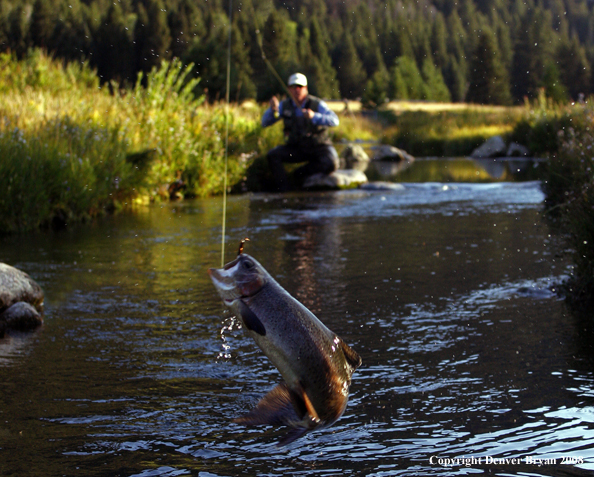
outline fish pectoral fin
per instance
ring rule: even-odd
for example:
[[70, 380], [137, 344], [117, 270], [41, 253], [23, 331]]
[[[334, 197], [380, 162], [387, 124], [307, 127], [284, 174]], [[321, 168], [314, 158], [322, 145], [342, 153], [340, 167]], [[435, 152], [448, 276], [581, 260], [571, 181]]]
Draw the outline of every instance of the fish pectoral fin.
[[285, 383], [281, 383], [274, 388], [263, 397], [258, 403], [255, 408], [245, 415], [233, 421], [237, 423], [250, 426], [257, 425], [291, 425], [302, 418], [297, 415], [294, 405], [291, 393]]
[[300, 395], [300, 399], [303, 401], [306, 411], [306, 415], [308, 415], [314, 425], [317, 425], [320, 421], [318, 414], [305, 390], [301, 385], [296, 393]]
[[300, 421], [292, 423], [296, 427], [304, 426], [309, 429], [315, 428], [320, 422], [320, 418], [317, 412], [303, 386], [300, 384], [295, 388], [290, 390], [293, 404], [296, 412], [299, 417]]
[[277, 444], [279, 447], [287, 445], [301, 437], [319, 425], [320, 421], [318, 414], [301, 384], [295, 389], [290, 389], [289, 391], [295, 411], [301, 419], [300, 422], [296, 420], [288, 423], [292, 428]]
[[339, 345], [342, 350], [347, 362], [352, 368], [353, 373], [362, 363], [362, 358], [347, 344], [339, 337]]
[[250, 330], [262, 336], [266, 336], [266, 330], [263, 324], [256, 314], [241, 300], [239, 300], [239, 309], [242, 320], [246, 327]]

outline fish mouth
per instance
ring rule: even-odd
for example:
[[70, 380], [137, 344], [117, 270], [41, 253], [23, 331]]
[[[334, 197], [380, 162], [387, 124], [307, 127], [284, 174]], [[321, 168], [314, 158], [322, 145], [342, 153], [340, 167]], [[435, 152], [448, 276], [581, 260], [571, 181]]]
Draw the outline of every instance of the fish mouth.
[[208, 273], [215, 287], [226, 305], [232, 305], [237, 299], [242, 298], [234, 276], [234, 267], [220, 269], [212, 268], [208, 268]]

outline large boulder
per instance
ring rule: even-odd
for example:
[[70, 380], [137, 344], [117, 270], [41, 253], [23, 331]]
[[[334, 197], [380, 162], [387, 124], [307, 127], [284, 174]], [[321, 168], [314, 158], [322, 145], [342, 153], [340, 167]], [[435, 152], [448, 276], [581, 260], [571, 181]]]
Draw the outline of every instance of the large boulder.
[[24, 272], [4, 263], [0, 263], [0, 319], [5, 325], [0, 325], [0, 329], [5, 328], [12, 328], [22, 330], [35, 328], [43, 322], [42, 318], [44, 294], [41, 288], [29, 275]]
[[350, 170], [339, 169], [330, 174], [325, 174], [319, 173], [308, 177], [303, 184], [303, 189], [310, 189], [333, 190], [355, 188], [368, 181], [367, 176], [361, 170], [349, 169]]
[[4, 263], [0, 263], [0, 313], [15, 303], [22, 301], [29, 303], [35, 307], [38, 311], [42, 310], [44, 295], [43, 291], [39, 285], [26, 273], [18, 269]]
[[403, 150], [393, 146], [385, 145], [379, 145], [372, 148], [374, 152], [373, 157], [373, 161], [382, 161], [405, 162], [410, 163], [414, 162], [414, 157]]
[[501, 136], [493, 136], [486, 141], [480, 146], [472, 151], [471, 156], [473, 158], [481, 159], [482, 158], [490, 158], [501, 157], [505, 156], [507, 151], [507, 147], [505, 142]]
[[349, 145], [344, 148], [341, 154], [341, 166], [347, 169], [352, 169], [359, 170], [364, 172], [367, 169], [370, 159], [368, 155], [365, 151], [361, 145]]

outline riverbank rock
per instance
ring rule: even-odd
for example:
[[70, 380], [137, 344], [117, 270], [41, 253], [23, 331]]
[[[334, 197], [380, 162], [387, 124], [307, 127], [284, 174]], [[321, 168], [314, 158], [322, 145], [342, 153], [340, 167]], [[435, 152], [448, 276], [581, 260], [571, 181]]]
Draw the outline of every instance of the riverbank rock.
[[370, 161], [370, 158], [361, 145], [348, 145], [341, 153], [340, 160], [342, 168], [358, 170], [364, 172], [367, 168]]
[[381, 145], [379, 146], [375, 146], [372, 148], [374, 152], [373, 159], [375, 161], [385, 161], [404, 162], [411, 163], [415, 160], [413, 156], [409, 154], [405, 151], [396, 147], [387, 145]]
[[493, 136], [486, 141], [480, 146], [472, 151], [471, 156], [473, 158], [488, 158], [501, 157], [505, 156], [507, 149], [506, 143], [501, 136]]
[[0, 321], [4, 323], [4, 327], [10, 329], [26, 330], [35, 328], [44, 322], [41, 316], [43, 308], [44, 293], [40, 286], [27, 274], [18, 269], [4, 263], [0, 263]]
[[303, 185], [303, 189], [329, 190], [333, 190], [355, 188], [368, 181], [367, 177], [363, 171], [352, 169], [339, 169], [330, 174], [314, 174], [306, 179]]

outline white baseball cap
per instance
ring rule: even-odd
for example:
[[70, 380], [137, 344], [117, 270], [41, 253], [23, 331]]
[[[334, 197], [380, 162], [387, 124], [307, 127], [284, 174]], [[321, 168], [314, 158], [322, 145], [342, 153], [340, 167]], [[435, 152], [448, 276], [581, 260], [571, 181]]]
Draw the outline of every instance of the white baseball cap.
[[307, 86], [307, 80], [306, 76], [300, 73], [296, 73], [292, 75], [291, 75], [288, 80], [288, 86], [298, 85], [299, 86]]

